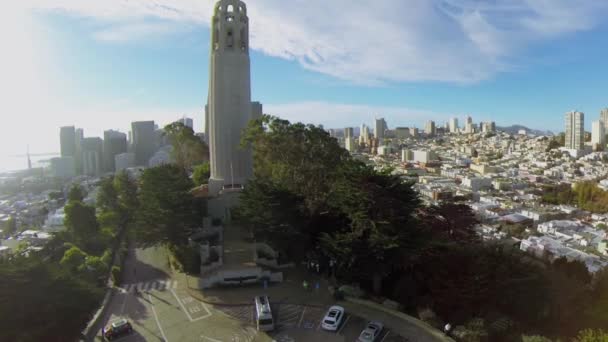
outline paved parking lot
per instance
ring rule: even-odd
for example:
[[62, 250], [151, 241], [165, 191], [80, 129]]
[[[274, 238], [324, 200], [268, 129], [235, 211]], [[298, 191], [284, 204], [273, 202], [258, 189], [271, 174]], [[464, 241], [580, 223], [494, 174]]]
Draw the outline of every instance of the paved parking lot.
[[[134, 272], [118, 290], [111, 301], [105, 320], [104, 325], [120, 317], [126, 317], [131, 323], [135, 333], [117, 340], [122, 342], [145, 341], [173, 342], [180, 341], [217, 342], [298, 342], [315, 341], [338, 342], [355, 341], [367, 323], [365, 319], [358, 317], [347, 311], [343, 323], [336, 332], [328, 332], [321, 329], [321, 322], [329, 306], [311, 306], [286, 303], [287, 295], [276, 301], [270, 298], [276, 329], [269, 334], [257, 331], [254, 319], [254, 305], [224, 305], [209, 305], [195, 298], [187, 291], [187, 283], [180, 278], [171, 278], [169, 274], [151, 269], [143, 273], [147, 265], [138, 260], [138, 279]], [[405, 342], [406, 340], [387, 330], [380, 337], [380, 342]], [[97, 340], [102, 340], [100, 331]]]

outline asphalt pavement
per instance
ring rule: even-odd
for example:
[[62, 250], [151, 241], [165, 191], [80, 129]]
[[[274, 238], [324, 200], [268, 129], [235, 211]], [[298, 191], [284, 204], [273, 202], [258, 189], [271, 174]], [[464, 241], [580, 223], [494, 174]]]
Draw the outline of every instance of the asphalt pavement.
[[[266, 342], [325, 341], [332, 342], [355, 341], [367, 321], [359, 315], [348, 311], [342, 324], [336, 333], [323, 331], [320, 324], [328, 308], [332, 303], [310, 305], [291, 302], [292, 297], [282, 297], [282, 301], [271, 299], [271, 305], [276, 326], [275, 330], [269, 334], [257, 331], [254, 320], [254, 308], [252, 304], [242, 305], [210, 304], [193, 297], [193, 291], [188, 289], [187, 278], [180, 274], [172, 275], [168, 263], [167, 252], [162, 248], [151, 248], [147, 249], [131, 249], [125, 264], [124, 281], [116, 290], [106, 314], [104, 325], [108, 324], [114, 320], [123, 317], [130, 321], [134, 329], [133, 334], [121, 338], [116, 341], [153, 341], [174, 342], [181, 341], [218, 342]], [[390, 329], [386, 329], [377, 341], [384, 342], [408, 342]], [[262, 288], [232, 288], [236, 296], [241, 291], [247, 295], [253, 293], [262, 293]], [[100, 331], [96, 340], [102, 340]]]

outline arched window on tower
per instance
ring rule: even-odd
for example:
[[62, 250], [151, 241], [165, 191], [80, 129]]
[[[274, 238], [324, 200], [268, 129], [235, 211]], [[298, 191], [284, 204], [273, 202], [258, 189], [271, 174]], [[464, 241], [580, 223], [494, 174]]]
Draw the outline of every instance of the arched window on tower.
[[246, 51], [247, 49], [247, 33], [245, 28], [243, 26], [240, 31], [240, 47], [241, 51]]
[[232, 13], [230, 12], [234, 12], [234, 6], [231, 4], [227, 6], [227, 12]]
[[228, 30], [227, 32], [226, 41], [226, 47], [229, 48], [233, 48], [234, 43], [234, 39], [232, 30]]

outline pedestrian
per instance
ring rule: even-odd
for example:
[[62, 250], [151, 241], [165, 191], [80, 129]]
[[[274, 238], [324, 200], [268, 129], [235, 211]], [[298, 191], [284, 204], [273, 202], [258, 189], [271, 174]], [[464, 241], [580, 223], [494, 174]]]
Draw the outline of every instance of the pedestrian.
[[319, 275], [320, 272], [320, 265], [317, 261], [316, 266], [316, 270]]
[[315, 284], [315, 290], [318, 294], [320, 287], [320, 283], [318, 280]]

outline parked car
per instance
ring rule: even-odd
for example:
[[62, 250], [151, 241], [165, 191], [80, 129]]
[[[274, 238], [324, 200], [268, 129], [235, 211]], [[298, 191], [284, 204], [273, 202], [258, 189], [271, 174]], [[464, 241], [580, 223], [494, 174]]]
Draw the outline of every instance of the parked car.
[[103, 335], [106, 340], [113, 340], [120, 337], [131, 334], [133, 330], [131, 324], [125, 318], [121, 318], [114, 321], [105, 328], [103, 332]]
[[359, 342], [373, 342], [377, 340], [381, 333], [384, 327], [382, 323], [380, 322], [375, 321], [372, 321], [368, 322], [365, 328], [361, 333], [358, 339], [356, 340]]
[[323, 319], [322, 324], [322, 328], [329, 331], [336, 331], [342, 322], [344, 318], [345, 313], [345, 309], [340, 306], [331, 306]]

